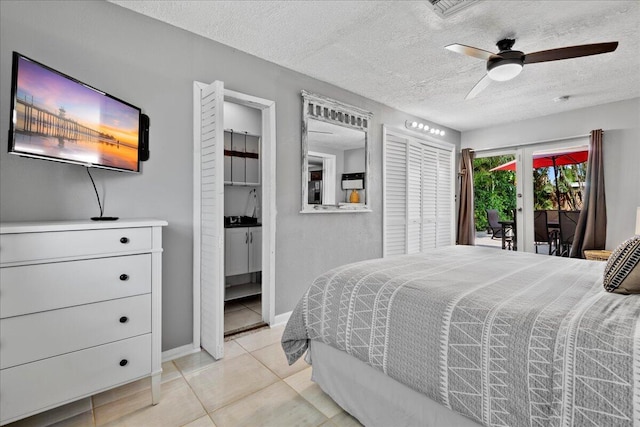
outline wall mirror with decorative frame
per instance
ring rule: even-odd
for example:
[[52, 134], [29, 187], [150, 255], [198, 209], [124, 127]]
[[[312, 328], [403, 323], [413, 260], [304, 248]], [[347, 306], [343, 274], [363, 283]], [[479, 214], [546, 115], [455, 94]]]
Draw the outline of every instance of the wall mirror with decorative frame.
[[368, 134], [372, 113], [359, 108], [319, 95], [308, 92], [303, 90], [302, 158], [302, 213], [370, 212], [370, 201], [371, 193], [368, 189], [369, 157]]

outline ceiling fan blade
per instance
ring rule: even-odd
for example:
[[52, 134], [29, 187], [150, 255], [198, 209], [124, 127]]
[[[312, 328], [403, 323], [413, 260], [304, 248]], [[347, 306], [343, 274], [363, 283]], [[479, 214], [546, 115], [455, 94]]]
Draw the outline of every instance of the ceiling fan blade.
[[618, 45], [618, 42], [609, 42], [603, 43], [581, 45], [561, 48], [535, 52], [531, 53], [525, 55], [524, 64], [536, 63], [574, 58], [599, 54], [615, 51]]
[[497, 56], [494, 53], [473, 47], [468, 46], [459, 44], [452, 44], [444, 47], [451, 51], [461, 54], [473, 57], [484, 60], [487, 60], [493, 56]]
[[488, 75], [485, 75], [472, 89], [467, 95], [464, 100], [466, 100], [474, 98], [490, 84], [491, 80]]

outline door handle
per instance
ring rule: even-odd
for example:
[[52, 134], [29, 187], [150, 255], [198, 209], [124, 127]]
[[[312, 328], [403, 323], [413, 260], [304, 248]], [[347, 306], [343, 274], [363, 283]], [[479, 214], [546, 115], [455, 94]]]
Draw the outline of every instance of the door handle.
[[245, 244], [248, 244], [249, 234], [248, 232], [245, 232]]
[[253, 235], [251, 231], [250, 233], [250, 243], [252, 243], [253, 239]]

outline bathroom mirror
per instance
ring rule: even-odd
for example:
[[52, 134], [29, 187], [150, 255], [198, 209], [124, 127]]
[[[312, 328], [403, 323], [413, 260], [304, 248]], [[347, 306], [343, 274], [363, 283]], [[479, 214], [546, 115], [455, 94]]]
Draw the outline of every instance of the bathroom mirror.
[[369, 157], [368, 144], [368, 128], [373, 114], [362, 109], [302, 90], [303, 104], [302, 147], [302, 213], [370, 212], [370, 193], [368, 189]]

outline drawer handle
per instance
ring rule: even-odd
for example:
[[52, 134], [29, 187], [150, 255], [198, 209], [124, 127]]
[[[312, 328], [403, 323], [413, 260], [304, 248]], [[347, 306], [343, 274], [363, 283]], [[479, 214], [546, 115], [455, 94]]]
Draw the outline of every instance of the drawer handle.
[[122, 316], [121, 318], [120, 316], [119, 322], [122, 323], [127, 323], [128, 321], [129, 320], [127, 316]]
[[127, 365], [128, 364], [128, 360], [126, 359], [122, 359], [119, 363], [119, 365], [123, 367]]
[[120, 280], [123, 281], [127, 281], [129, 278], [130, 277], [126, 274], [121, 274], [120, 276]]
[[122, 244], [126, 244], [130, 242], [129, 238], [125, 237], [121, 237], [120, 240], [120, 241]]

